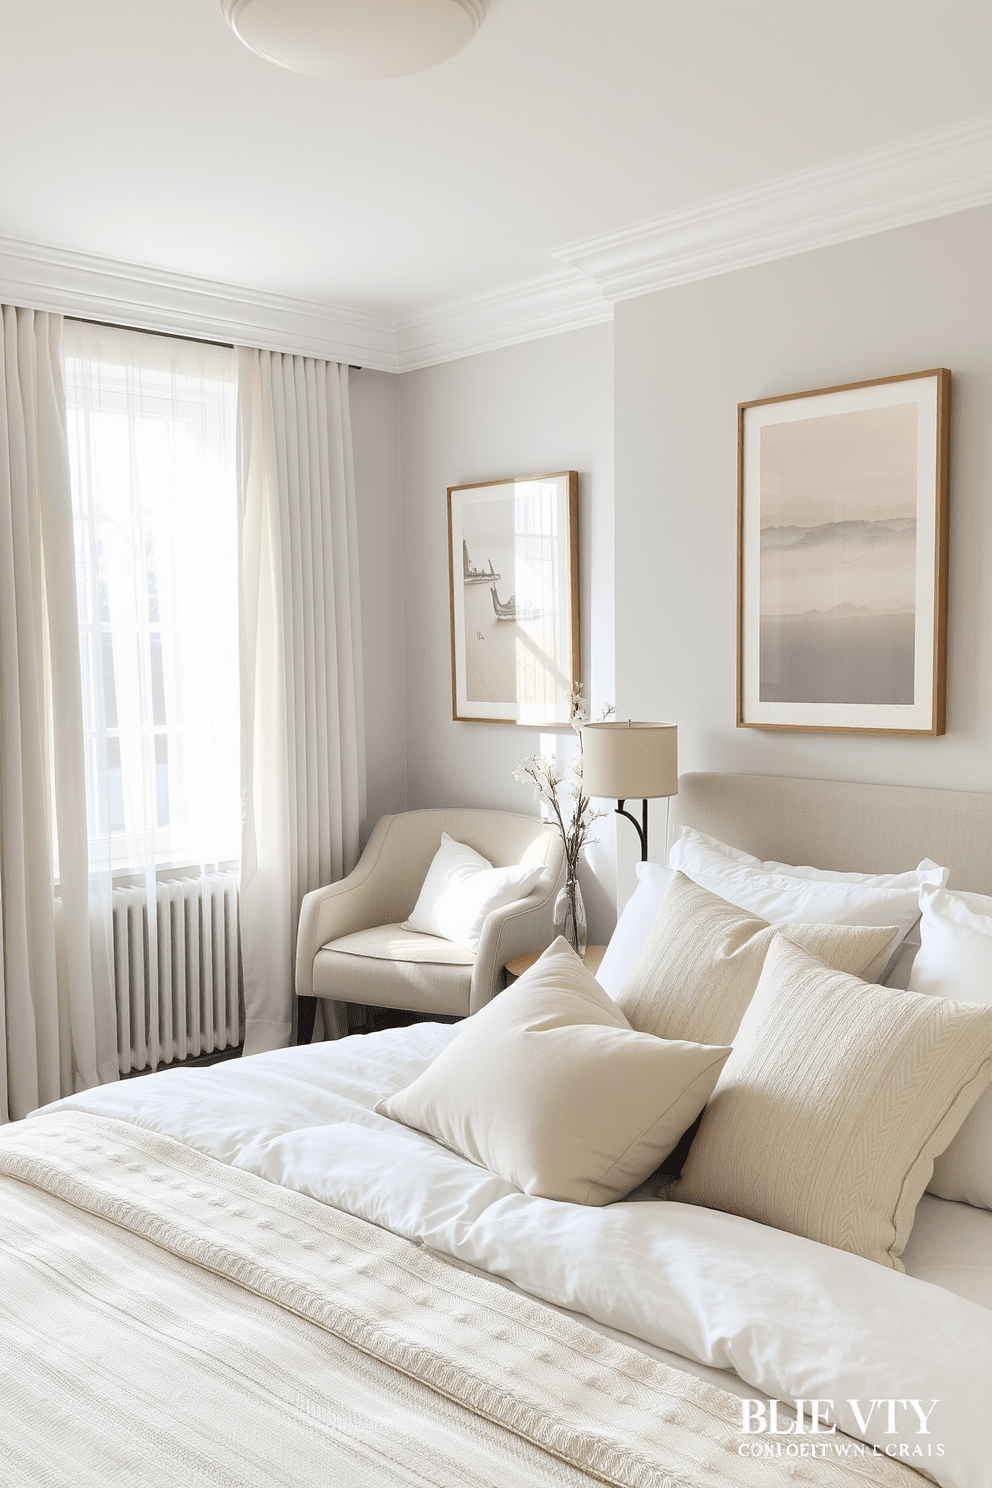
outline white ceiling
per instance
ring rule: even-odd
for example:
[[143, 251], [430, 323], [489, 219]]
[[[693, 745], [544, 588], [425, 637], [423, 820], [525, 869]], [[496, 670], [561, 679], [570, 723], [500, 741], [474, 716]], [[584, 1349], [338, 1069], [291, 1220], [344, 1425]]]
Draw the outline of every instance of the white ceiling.
[[992, 115], [992, 4], [987, 0], [494, 0], [480, 34], [463, 54], [429, 73], [383, 82], [322, 81], [281, 71], [243, 48], [211, 0], [0, 0], [0, 237], [137, 264], [368, 314], [394, 324], [443, 303], [563, 272], [553, 250], [951, 126]]

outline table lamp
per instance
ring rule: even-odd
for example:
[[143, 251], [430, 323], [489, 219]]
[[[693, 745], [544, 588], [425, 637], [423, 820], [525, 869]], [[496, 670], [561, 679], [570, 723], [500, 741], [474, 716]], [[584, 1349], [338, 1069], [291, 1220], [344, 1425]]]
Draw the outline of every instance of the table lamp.
[[[678, 792], [677, 725], [629, 720], [592, 723], [582, 725], [583, 765], [583, 789], [589, 797], [617, 799], [616, 812], [632, 822], [640, 841], [642, 862], [648, 858], [648, 799], [670, 797]], [[642, 822], [624, 808], [626, 799], [642, 799]]]

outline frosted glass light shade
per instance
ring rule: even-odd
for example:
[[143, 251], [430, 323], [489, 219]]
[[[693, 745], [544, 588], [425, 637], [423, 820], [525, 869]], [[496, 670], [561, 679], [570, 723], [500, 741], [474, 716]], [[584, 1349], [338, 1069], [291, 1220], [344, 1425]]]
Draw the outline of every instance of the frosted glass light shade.
[[485, 18], [487, 0], [220, 0], [222, 11], [237, 36], [250, 49], [266, 59], [295, 72], [323, 78], [356, 79], [382, 79], [422, 72], [452, 57], [469, 44]]
[[582, 727], [584, 791], [591, 797], [624, 800], [669, 797], [678, 793], [677, 725], [656, 722], [612, 721], [586, 724]]

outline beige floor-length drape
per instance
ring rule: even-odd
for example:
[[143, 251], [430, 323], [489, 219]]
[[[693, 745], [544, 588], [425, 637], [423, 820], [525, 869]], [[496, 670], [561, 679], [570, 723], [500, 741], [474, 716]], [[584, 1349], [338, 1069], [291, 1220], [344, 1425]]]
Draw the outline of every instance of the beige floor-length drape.
[[356, 512], [347, 367], [311, 358], [238, 348], [239, 479], [241, 503], [241, 729], [243, 829], [241, 883], [241, 923], [246, 1022], [245, 1055], [284, 1046], [292, 1037], [295, 940], [302, 895], [349, 872], [357, 859], [365, 802], [364, 738]]
[[[17, 1119], [60, 1096], [118, 1078], [115, 1012], [106, 945], [90, 929], [86, 810], [72, 512], [66, 435], [60, 317], [4, 306], [0, 308], [0, 908], [2, 914], [0, 1120]], [[55, 897], [56, 847], [60, 888]]]

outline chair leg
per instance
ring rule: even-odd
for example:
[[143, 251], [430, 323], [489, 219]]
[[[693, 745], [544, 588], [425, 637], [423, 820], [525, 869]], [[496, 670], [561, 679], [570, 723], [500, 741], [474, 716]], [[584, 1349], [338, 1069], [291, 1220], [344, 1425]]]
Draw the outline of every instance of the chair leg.
[[297, 1000], [297, 1045], [311, 1044], [314, 1028], [317, 1005], [317, 998], [313, 996], [300, 996]]

